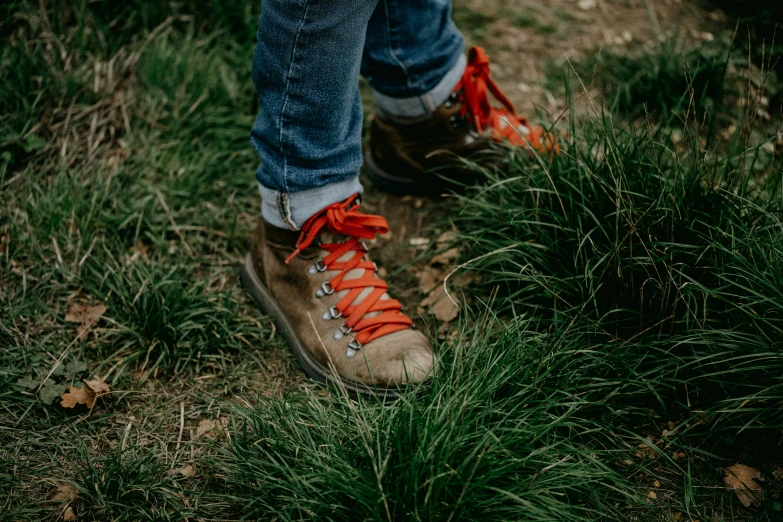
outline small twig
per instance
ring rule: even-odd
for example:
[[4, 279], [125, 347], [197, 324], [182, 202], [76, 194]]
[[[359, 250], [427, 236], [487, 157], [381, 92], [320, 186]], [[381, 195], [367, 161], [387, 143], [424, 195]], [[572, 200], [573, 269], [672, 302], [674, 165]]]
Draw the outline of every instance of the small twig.
[[147, 278], [143, 283], [141, 287], [135, 296], [131, 304], [131, 308], [132, 307], [134, 306], [141, 295], [146, 288], [151, 279]]
[[159, 189], [156, 189], [156, 191], [159, 201], [167, 215], [175, 233], [177, 234], [184, 246], [190, 256], [193, 257], [194, 255], [193, 251], [187, 242], [179, 227], [174, 220], [172, 213]]
[[178, 438], [176, 446], [176, 450], [179, 450], [182, 440], [184, 428], [184, 408], [185, 404], [183, 400], [180, 403], [180, 424]]
[[121, 451], [125, 451], [127, 441], [132, 424], [132, 420], [129, 420], [125, 427], [123, 438], [121, 445]]
[[98, 236], [94, 237], [88, 249], [84, 255], [81, 259], [78, 264], [78, 267], [82, 267], [91, 253], [94, 246], [98, 238]]
[[51, 235], [51, 239], [53, 243], [57, 259], [58, 265], [62, 266], [63, 264], [63, 260], [59, 246], [55, 237]]

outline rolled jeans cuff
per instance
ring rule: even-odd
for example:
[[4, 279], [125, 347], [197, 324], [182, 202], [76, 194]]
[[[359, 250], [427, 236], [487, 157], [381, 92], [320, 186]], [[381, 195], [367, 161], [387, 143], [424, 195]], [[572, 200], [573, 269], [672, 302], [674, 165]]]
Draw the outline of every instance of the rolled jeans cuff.
[[428, 116], [434, 113], [437, 108], [447, 100], [460, 80], [467, 64], [467, 59], [462, 53], [455, 66], [450, 69], [437, 85], [430, 91], [421, 95], [404, 98], [394, 98], [373, 90], [373, 95], [376, 102], [381, 111], [392, 116], [407, 118], [414, 118]]
[[356, 194], [361, 193], [363, 189], [357, 176], [346, 180], [329, 184], [316, 188], [292, 193], [288, 193], [270, 189], [259, 184], [259, 188], [262, 199], [262, 217], [271, 225], [292, 230], [299, 230], [308, 219], [326, 207], [334, 203], [341, 202]]

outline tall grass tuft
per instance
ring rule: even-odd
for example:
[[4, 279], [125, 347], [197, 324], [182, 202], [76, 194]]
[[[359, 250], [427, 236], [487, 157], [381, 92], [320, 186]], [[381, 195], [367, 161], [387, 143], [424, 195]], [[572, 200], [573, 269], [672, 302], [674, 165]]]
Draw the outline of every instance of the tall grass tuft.
[[[273, 399], [256, 409], [240, 409], [231, 452], [222, 457], [220, 466], [232, 485], [230, 499], [250, 519], [387, 520], [512, 520], [565, 521], [621, 517], [621, 509], [634, 502], [635, 492], [615, 467], [630, 455], [629, 446], [618, 446], [599, 421], [601, 408], [582, 397], [585, 383], [573, 372], [582, 366], [598, 373], [603, 363], [587, 354], [581, 362], [576, 357], [581, 350], [560, 350], [558, 337], [536, 332], [532, 319], [518, 319], [506, 325], [487, 315], [475, 318], [474, 326], [462, 331], [460, 342], [442, 349], [440, 373], [420, 397], [410, 394], [394, 404], [354, 403], [338, 393], [326, 402], [314, 395]], [[496, 335], [485, 334], [493, 328], [503, 331]]]

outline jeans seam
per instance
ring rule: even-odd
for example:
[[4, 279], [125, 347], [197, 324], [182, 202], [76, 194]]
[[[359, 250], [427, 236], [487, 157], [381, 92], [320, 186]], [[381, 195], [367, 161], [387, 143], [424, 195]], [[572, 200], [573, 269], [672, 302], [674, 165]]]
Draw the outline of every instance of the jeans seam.
[[[290, 96], [290, 83], [296, 62], [299, 38], [307, 18], [310, 2], [310, 0], [305, 0], [304, 11], [294, 39], [291, 55], [291, 63], [285, 79], [285, 93], [281, 107], [279, 122], [280, 127], [279, 140], [279, 147], [283, 160], [282, 178], [285, 191], [289, 191], [287, 180], [287, 154], [284, 145], [284, 123], [288, 101]], [[281, 218], [285, 221], [290, 221], [290, 218], [281, 214]]]
[[401, 59], [396, 55], [395, 50], [396, 40], [393, 34], [391, 24], [391, 17], [389, 13], [389, 4], [393, 4], [396, 8], [395, 0], [380, 0], [383, 2], [385, 13], [387, 34], [389, 35], [389, 47], [388, 49], [390, 57], [400, 66], [406, 79], [406, 85], [409, 89], [409, 93], [413, 93], [413, 88], [407, 68]]

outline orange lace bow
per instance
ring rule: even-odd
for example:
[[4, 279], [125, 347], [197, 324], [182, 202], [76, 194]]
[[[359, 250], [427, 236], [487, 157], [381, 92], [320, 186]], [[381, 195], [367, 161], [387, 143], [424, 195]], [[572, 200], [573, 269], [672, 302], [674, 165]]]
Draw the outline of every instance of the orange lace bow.
[[[514, 107], [490, 76], [489, 58], [482, 47], [473, 47], [469, 53], [469, 60], [461, 80], [455, 89], [456, 92], [462, 91], [461, 99], [462, 103], [461, 117], [471, 117], [471, 123], [479, 134], [486, 128], [491, 128], [495, 140], [500, 141], [504, 139], [516, 146], [528, 145], [540, 152], [559, 152], [559, 147], [551, 135], [545, 134], [541, 126], [531, 127], [525, 118], [516, 116]], [[505, 108], [496, 110], [490, 103], [488, 93], [492, 94]]]
[[[345, 317], [345, 324], [334, 337], [338, 339], [344, 334], [353, 332], [355, 340], [361, 345], [388, 334], [409, 328], [413, 325], [413, 321], [401, 312], [402, 306], [400, 302], [391, 298], [381, 299], [388, 289], [388, 284], [376, 276], [377, 265], [364, 257], [368, 249], [361, 239], [373, 239], [377, 233], [384, 234], [389, 231], [386, 219], [380, 216], [364, 214], [358, 211], [359, 205], [358, 194], [343, 202], [330, 205], [305, 223], [293, 254], [286, 259], [287, 264], [302, 251], [312, 245], [325, 229], [335, 234], [347, 236], [347, 240], [341, 243], [320, 243], [319, 248], [330, 252], [325, 258], [317, 262], [308, 274], [313, 274], [326, 270], [338, 272], [330, 281], [322, 286], [316, 296], [323, 297], [334, 292], [348, 291], [330, 312], [330, 318]], [[345, 279], [348, 272], [356, 269], [363, 269], [362, 275], [356, 278]], [[366, 288], [373, 288], [357, 305], [353, 303]], [[340, 261], [348, 252], [354, 252], [350, 259]]]

